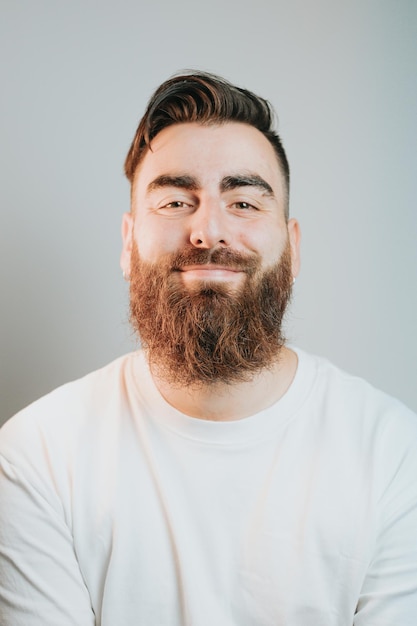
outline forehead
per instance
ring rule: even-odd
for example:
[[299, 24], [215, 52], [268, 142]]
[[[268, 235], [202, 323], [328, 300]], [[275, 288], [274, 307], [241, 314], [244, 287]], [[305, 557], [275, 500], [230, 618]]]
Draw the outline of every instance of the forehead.
[[201, 181], [202, 185], [215, 184], [226, 176], [239, 172], [249, 171], [258, 174], [270, 184], [277, 196], [283, 196], [283, 178], [276, 153], [267, 138], [255, 128], [247, 124], [235, 122], [229, 122], [219, 125], [204, 125], [196, 123], [175, 124], [161, 131], [152, 141], [151, 147], [146, 152], [135, 174], [135, 186], [144, 189], [155, 177], [166, 174], [189, 174]]

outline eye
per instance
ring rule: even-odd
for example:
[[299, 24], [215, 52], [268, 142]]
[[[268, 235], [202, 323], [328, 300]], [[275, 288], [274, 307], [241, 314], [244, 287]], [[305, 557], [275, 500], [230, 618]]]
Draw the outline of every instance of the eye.
[[165, 198], [155, 205], [155, 210], [158, 214], [169, 217], [179, 217], [189, 213], [189, 212], [193, 210], [193, 205], [192, 201], [189, 201], [178, 199], [166, 201], [169, 199]]
[[252, 210], [257, 211], [258, 209], [257, 207], [250, 203], [245, 201], [240, 201], [233, 203], [233, 207], [243, 210]]
[[162, 207], [160, 208], [182, 208], [191, 206], [187, 203], [186, 202], [177, 200], [178, 201], [172, 201], [166, 204]]

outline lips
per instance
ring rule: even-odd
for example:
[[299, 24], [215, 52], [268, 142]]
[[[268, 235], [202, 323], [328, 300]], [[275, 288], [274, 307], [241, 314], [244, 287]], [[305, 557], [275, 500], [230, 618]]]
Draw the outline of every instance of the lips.
[[195, 271], [203, 271], [214, 272], [218, 271], [231, 272], [238, 272], [242, 271], [241, 269], [234, 267], [223, 265], [211, 264], [199, 265], [184, 266], [178, 270], [182, 272]]
[[217, 280], [221, 281], [226, 280], [235, 280], [236, 278], [242, 271], [238, 269], [226, 266], [213, 264], [207, 265], [195, 265], [182, 267], [180, 270], [181, 274], [185, 280]]
[[221, 272], [228, 273], [229, 277], [234, 273], [239, 273], [243, 272], [250, 275], [254, 273], [259, 266], [259, 258], [254, 255], [245, 255], [232, 250], [219, 248], [214, 250], [200, 249], [189, 249], [173, 255], [167, 260], [171, 271], [181, 273], [185, 275], [192, 272], [198, 272], [204, 277], [203, 272], [220, 275]]

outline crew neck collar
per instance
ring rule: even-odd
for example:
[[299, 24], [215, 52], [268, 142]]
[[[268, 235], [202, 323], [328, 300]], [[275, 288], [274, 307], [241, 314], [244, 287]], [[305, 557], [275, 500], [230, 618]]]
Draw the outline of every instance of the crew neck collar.
[[206, 420], [186, 415], [179, 411], [164, 399], [153, 380], [145, 355], [142, 350], [132, 354], [131, 365], [129, 375], [133, 378], [132, 385], [136, 391], [136, 399], [145, 406], [150, 419], [155, 421], [163, 427], [183, 437], [219, 445], [224, 445], [252, 443], [269, 436], [286, 425], [298, 412], [305, 402], [313, 386], [318, 370], [317, 358], [293, 346], [287, 346], [296, 353], [298, 360], [297, 368], [293, 381], [283, 396], [271, 406], [248, 417], [231, 421], [224, 421]]

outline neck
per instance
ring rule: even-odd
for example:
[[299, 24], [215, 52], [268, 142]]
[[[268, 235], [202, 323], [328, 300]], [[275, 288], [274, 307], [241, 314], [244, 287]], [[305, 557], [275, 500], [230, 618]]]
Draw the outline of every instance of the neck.
[[275, 363], [269, 368], [264, 369], [248, 382], [236, 383], [228, 385], [220, 382], [205, 386], [180, 388], [171, 384], [158, 375], [157, 368], [153, 367], [151, 370], [154, 381], [160, 393], [168, 403], [181, 412], [194, 418], [216, 421], [231, 421], [248, 417], [271, 406], [283, 396], [291, 384], [297, 370], [297, 355], [291, 350], [285, 347], [280, 352], [279, 357]]

